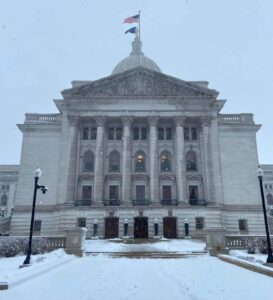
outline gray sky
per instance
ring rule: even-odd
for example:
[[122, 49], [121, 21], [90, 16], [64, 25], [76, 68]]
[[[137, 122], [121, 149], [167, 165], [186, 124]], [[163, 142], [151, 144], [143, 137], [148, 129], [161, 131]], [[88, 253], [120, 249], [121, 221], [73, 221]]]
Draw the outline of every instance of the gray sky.
[[210, 87], [220, 91], [219, 99], [228, 99], [222, 112], [227, 113], [253, 112], [256, 123], [263, 124], [262, 129], [257, 133], [260, 163], [272, 163], [273, 140], [272, 136], [273, 122], [272, 88], [273, 68], [272, 50], [273, 46], [273, 0], [172, 0], [168, 1], [150, 0], [96, 0], [49, 0], [45, 1], [29, 0], [1, 1], [0, 18], [0, 93], [1, 108], [0, 129], [1, 142], [0, 153], [0, 164], [20, 163], [21, 135], [15, 123], [23, 123], [25, 112], [49, 113], [58, 111], [51, 100], [61, 98], [60, 91], [69, 87], [72, 80], [94, 80], [109, 75], [116, 64], [130, 52], [133, 35], [124, 35], [124, 31], [131, 25], [121, 23], [124, 18], [135, 14], [141, 9], [143, 52], [158, 64], [164, 73], [186, 80], [206, 80], [210, 82]]

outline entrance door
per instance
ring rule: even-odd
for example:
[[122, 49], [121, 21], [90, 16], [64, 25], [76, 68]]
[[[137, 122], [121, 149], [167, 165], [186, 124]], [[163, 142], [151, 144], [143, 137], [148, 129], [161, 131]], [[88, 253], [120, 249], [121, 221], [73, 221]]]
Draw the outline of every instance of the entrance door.
[[176, 217], [166, 217], [164, 218], [163, 219], [163, 234], [165, 238], [167, 238], [172, 239], [177, 238]]
[[105, 218], [105, 237], [106, 239], [117, 238], [119, 233], [119, 218], [115, 217], [109, 217]]
[[148, 238], [148, 218], [146, 217], [136, 217], [134, 220], [134, 238]]
[[169, 185], [163, 185], [162, 188], [162, 192], [163, 200], [171, 200], [172, 198], [172, 187]]

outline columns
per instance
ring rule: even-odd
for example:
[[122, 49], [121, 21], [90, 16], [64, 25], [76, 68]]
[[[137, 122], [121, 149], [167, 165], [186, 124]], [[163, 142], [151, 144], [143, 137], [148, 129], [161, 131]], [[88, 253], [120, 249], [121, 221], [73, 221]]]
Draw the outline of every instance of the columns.
[[103, 205], [103, 201], [104, 193], [103, 194], [104, 186], [104, 145], [105, 117], [101, 116], [102, 117], [97, 117], [95, 118], [97, 125], [97, 135], [96, 144], [95, 163], [95, 167], [94, 171], [95, 175], [94, 186], [94, 204], [97, 205]]
[[150, 200], [152, 204], [154, 203], [158, 203], [160, 202], [159, 195], [159, 183], [158, 162], [158, 156], [157, 127], [158, 117], [156, 116], [151, 116], [153, 117], [148, 117], [149, 127], [150, 125], [149, 138], [149, 157], [150, 185]]
[[68, 152], [68, 165], [67, 174], [66, 189], [66, 193], [65, 202], [68, 203], [74, 203], [75, 201], [75, 195], [77, 171], [78, 141], [78, 124], [79, 118], [73, 116], [69, 117], [68, 118], [69, 131]]
[[183, 117], [176, 117], [175, 120], [176, 129], [175, 138], [175, 158], [176, 166], [175, 164], [176, 172], [176, 176], [177, 194], [177, 198], [178, 202], [180, 205], [187, 202], [187, 192], [186, 171], [185, 161], [184, 144], [184, 129], [183, 129], [185, 118]]
[[131, 159], [131, 126], [133, 118], [127, 116], [122, 118], [123, 126], [123, 142], [122, 163], [122, 200], [123, 204], [127, 204], [127, 205], [131, 204], [131, 168], [132, 164]]

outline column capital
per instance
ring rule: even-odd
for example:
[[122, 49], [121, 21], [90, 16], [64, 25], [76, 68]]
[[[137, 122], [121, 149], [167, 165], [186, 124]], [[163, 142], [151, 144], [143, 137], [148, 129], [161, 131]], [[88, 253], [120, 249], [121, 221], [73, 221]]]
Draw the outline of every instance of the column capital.
[[94, 118], [96, 123], [98, 127], [104, 127], [106, 120], [106, 116], [97, 116]]
[[77, 116], [69, 116], [67, 117], [69, 125], [72, 127], [77, 127], [79, 124], [80, 118]]
[[148, 118], [148, 122], [150, 127], [156, 127], [158, 122], [159, 118], [158, 116], [149, 116]]
[[212, 117], [210, 116], [201, 116], [200, 119], [202, 128], [203, 127], [209, 127], [211, 123], [212, 119]]
[[123, 125], [124, 126], [129, 127], [131, 126], [133, 121], [133, 117], [131, 116], [124, 116], [120, 119], [122, 119]]
[[186, 117], [182, 116], [175, 116], [174, 118], [174, 122], [176, 127], [183, 127], [185, 123]]

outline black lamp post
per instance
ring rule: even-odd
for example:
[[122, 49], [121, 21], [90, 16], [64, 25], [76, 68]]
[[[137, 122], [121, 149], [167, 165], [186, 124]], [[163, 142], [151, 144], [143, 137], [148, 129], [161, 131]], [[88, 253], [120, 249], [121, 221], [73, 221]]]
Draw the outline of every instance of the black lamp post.
[[37, 191], [39, 189], [41, 189], [42, 193], [45, 194], [47, 190], [48, 190], [46, 186], [42, 186], [38, 185], [39, 178], [41, 177], [42, 173], [41, 169], [39, 167], [35, 170], [34, 185], [34, 191], [33, 198], [32, 211], [30, 227], [29, 240], [27, 252], [27, 255], [23, 264], [22, 267], [30, 265], [30, 259], [32, 251], [32, 242], [33, 230], [34, 220], [35, 210]]
[[268, 223], [266, 211], [265, 201], [263, 187], [263, 175], [264, 171], [262, 170], [260, 166], [258, 166], [257, 172], [257, 176], [259, 180], [261, 194], [263, 209], [264, 218], [266, 234], [267, 238], [268, 252], [267, 263], [273, 263], [272, 247], [271, 246], [270, 236], [269, 232]]

